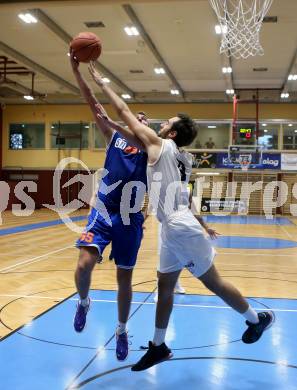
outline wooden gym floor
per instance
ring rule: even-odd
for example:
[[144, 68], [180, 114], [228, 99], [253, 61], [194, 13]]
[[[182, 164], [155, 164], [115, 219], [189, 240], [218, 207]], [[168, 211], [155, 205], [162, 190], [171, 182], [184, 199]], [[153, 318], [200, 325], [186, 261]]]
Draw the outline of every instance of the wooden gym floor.
[[[50, 308], [76, 291], [73, 278], [79, 251], [73, 247], [77, 235], [62, 224], [56, 224], [58, 217], [54, 212], [45, 209], [37, 211], [30, 217], [16, 217], [9, 211], [2, 213], [2, 225], [0, 229], [0, 334], [1, 338]], [[244, 219], [237, 217], [231, 218], [209, 217], [209, 224], [223, 235], [218, 246], [216, 264], [222, 275], [237, 286], [246, 297], [289, 298], [297, 299], [297, 240], [297, 227], [293, 218], [281, 218], [270, 221], [268, 225], [263, 217], [252, 217]], [[157, 244], [158, 225], [153, 216], [147, 220], [144, 237], [133, 277], [134, 291], [149, 292], [154, 290], [156, 284]], [[99, 290], [116, 290], [114, 263], [108, 260], [110, 248], [107, 248], [104, 254], [104, 261], [94, 269], [91, 288]], [[189, 294], [210, 294], [206, 289], [185, 270], [182, 274], [182, 283]], [[262, 243], [268, 239], [268, 245], [263, 249]], [[86, 211], [74, 214], [78, 216], [84, 216]], [[77, 223], [82, 227], [85, 223], [84, 219]]]

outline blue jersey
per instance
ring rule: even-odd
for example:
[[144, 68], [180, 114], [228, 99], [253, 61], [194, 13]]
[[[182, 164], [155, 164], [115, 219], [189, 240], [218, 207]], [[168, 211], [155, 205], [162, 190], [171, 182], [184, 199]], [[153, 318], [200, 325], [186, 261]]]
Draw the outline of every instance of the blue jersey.
[[[128, 143], [119, 133], [115, 132], [108, 147], [104, 168], [109, 172], [105, 177], [103, 177], [102, 182], [108, 187], [117, 182], [122, 181], [119, 185], [106, 195], [99, 191], [102, 185], [100, 185], [98, 193], [98, 198], [103, 202], [107, 209], [119, 211], [123, 187], [130, 181], [139, 181], [147, 185], [147, 178], [146, 174], [147, 162], [147, 154], [134, 147], [129, 145]], [[135, 187], [132, 192], [131, 203], [132, 208], [135, 199], [137, 188]]]

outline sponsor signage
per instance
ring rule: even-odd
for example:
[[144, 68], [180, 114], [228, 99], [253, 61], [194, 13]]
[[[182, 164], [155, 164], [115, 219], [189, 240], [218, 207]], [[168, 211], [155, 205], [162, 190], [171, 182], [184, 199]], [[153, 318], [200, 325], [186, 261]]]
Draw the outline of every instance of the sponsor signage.
[[[281, 169], [281, 155], [278, 153], [262, 153], [262, 161], [260, 164], [256, 163], [257, 157], [255, 153], [251, 153], [252, 157], [251, 163], [248, 169], [262, 169], [260, 170], [267, 169]], [[217, 161], [216, 168], [224, 168], [241, 169], [241, 166], [239, 160], [236, 160], [231, 164], [227, 153], [217, 153]], [[245, 154], [247, 153], [242, 153]]]
[[212, 199], [208, 198], [202, 198], [201, 205], [201, 211], [204, 212], [226, 212], [228, 213], [233, 212], [241, 214], [247, 214], [248, 210], [248, 207], [247, 200], [243, 200], [231, 198]]
[[281, 157], [280, 153], [263, 153], [262, 156], [262, 165], [264, 169], [281, 169]]
[[284, 170], [297, 171], [297, 154], [293, 153], [282, 153], [281, 156], [281, 169]]
[[215, 168], [216, 166], [216, 161], [217, 153], [213, 153], [207, 152], [198, 153], [194, 152], [193, 154], [192, 152], [193, 158], [193, 163], [192, 167], [201, 169], [202, 168]]

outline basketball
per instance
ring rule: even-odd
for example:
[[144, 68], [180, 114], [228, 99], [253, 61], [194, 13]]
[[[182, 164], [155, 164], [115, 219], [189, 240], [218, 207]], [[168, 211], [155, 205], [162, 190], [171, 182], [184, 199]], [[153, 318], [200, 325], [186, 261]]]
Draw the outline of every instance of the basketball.
[[88, 32], [82, 32], [72, 40], [70, 44], [70, 48], [74, 53], [76, 59], [80, 62], [88, 63], [88, 62], [97, 60], [101, 53], [102, 47], [100, 39], [94, 33]]

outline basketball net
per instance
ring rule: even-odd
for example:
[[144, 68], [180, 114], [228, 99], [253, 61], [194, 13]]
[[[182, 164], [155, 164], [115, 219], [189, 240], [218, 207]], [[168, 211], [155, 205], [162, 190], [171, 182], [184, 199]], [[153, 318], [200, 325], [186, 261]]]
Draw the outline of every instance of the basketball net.
[[248, 171], [249, 168], [252, 161], [252, 155], [248, 154], [249, 155], [241, 155], [238, 157], [238, 161], [241, 167], [242, 171]]
[[220, 50], [220, 53], [224, 53], [229, 57], [242, 58], [246, 58], [250, 56], [263, 55], [264, 51], [260, 43], [260, 32], [262, 25], [263, 19], [272, 4], [273, 0], [209, 0], [212, 7], [217, 15], [221, 30], [222, 38]]

